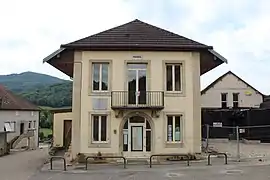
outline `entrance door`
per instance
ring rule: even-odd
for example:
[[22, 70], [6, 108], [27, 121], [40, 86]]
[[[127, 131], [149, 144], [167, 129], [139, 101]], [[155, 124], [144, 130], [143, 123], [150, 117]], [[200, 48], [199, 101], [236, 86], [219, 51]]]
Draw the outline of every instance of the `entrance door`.
[[131, 126], [131, 151], [143, 151], [143, 126]]
[[63, 146], [67, 149], [68, 149], [71, 142], [72, 126], [72, 121], [70, 120], [64, 120], [64, 124], [63, 139]]
[[24, 123], [20, 123], [20, 135], [24, 133]]
[[146, 76], [147, 64], [128, 64], [128, 104], [133, 105], [146, 104]]
[[149, 155], [151, 151], [151, 128], [149, 122], [143, 117], [138, 116], [134, 116], [130, 118], [129, 118], [124, 125], [123, 132], [123, 150], [124, 154], [128, 157], [141, 157]]

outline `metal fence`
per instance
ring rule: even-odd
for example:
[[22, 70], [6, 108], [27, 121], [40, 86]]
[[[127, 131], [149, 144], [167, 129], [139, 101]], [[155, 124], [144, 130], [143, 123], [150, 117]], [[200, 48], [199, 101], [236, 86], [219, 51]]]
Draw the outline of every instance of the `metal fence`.
[[227, 153], [228, 157], [240, 161], [241, 159], [256, 158], [270, 158], [270, 150], [269, 152], [270, 146], [269, 140], [270, 134], [270, 125], [250, 126], [223, 126], [221, 122], [217, 122], [212, 125], [207, 124], [202, 126], [203, 140], [203, 147], [204, 151], [209, 152], [214, 152]]

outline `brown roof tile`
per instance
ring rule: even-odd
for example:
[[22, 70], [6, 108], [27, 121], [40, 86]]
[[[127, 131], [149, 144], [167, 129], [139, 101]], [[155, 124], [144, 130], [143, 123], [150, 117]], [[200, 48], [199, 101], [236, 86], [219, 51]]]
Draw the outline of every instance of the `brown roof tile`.
[[31, 103], [25, 99], [22, 98], [14, 94], [10, 91], [5, 88], [4, 86], [0, 85], [0, 110], [33, 110], [37, 110], [38, 112], [39, 108], [37, 106]]
[[195, 49], [212, 49], [212, 47], [208, 46], [187, 38], [163, 29], [157, 27], [146, 23], [136, 19], [136, 20], [130, 22], [116, 27], [102, 32], [67, 44], [60, 46], [66, 48], [85, 48], [105, 50], [106, 49], [126, 49], [130, 48], [129, 50], [153, 49], [158, 50], [171, 50], [188, 49], [186, 50]]

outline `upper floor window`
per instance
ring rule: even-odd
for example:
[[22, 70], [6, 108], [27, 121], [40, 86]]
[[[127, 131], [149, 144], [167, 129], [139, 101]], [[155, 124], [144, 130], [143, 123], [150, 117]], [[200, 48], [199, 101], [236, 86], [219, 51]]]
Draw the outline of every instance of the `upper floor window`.
[[93, 63], [92, 66], [92, 79], [93, 83], [92, 85], [93, 91], [108, 91], [108, 71], [109, 63]]
[[107, 140], [107, 116], [105, 115], [93, 115], [92, 118], [92, 141], [95, 142], [106, 142]]
[[233, 93], [233, 107], [237, 108], [239, 105], [239, 93]]
[[181, 83], [181, 75], [182, 65], [180, 64], [166, 64], [166, 91], [175, 91], [180, 92], [182, 90]]
[[223, 108], [227, 108], [227, 93], [222, 93], [221, 96], [221, 107]]
[[180, 115], [174, 116], [169, 115], [168, 117], [167, 115], [167, 142], [180, 142], [181, 140], [181, 117]]

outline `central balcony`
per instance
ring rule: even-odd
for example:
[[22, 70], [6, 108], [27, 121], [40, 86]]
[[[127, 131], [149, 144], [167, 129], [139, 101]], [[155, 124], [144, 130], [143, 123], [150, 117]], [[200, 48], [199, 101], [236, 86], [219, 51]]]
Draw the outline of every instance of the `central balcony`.
[[164, 108], [164, 92], [162, 91], [112, 91], [111, 96], [111, 108], [114, 109], [145, 109], [160, 110]]

